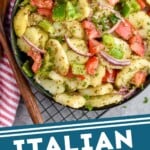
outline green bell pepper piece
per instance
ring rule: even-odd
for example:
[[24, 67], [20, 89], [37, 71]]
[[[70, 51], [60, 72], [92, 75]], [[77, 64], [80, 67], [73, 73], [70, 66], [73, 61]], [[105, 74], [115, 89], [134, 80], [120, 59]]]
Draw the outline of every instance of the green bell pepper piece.
[[131, 12], [131, 8], [129, 4], [127, 3], [126, 2], [123, 6], [121, 13], [124, 17], [127, 17]]
[[76, 10], [76, 7], [74, 6], [73, 5], [70, 1], [68, 1], [66, 7], [66, 19], [70, 21], [78, 18], [79, 16], [79, 15]]
[[115, 48], [113, 48], [109, 50], [109, 54], [113, 57], [117, 59], [122, 59], [124, 55], [124, 52], [120, 49], [113, 47]]
[[53, 60], [54, 61], [51, 51], [51, 49], [49, 48], [45, 49], [47, 50], [47, 52], [44, 56], [43, 60], [42, 65], [36, 74], [37, 76], [43, 79], [49, 78], [49, 73], [52, 69], [53, 71], [54, 64]]
[[39, 22], [38, 26], [44, 30], [45, 32], [54, 33], [54, 29], [50, 22], [47, 20], [43, 20]]
[[66, 4], [64, 3], [62, 4], [57, 4], [54, 8], [52, 13], [52, 17], [54, 21], [61, 21], [65, 20], [66, 14]]
[[113, 36], [110, 34], [105, 34], [102, 36], [102, 40], [104, 44], [109, 50], [109, 54], [113, 57], [117, 59], [122, 59], [124, 55], [124, 53], [121, 49], [121, 48], [115, 45], [115, 41]]
[[92, 111], [94, 109], [93, 106], [89, 105], [85, 105], [85, 108], [89, 110], [87, 111]]
[[31, 78], [32, 76], [33, 78], [33, 73], [30, 67], [31, 66], [29, 61], [27, 61], [23, 64], [22, 69], [27, 76]]
[[110, 34], [105, 34], [102, 36], [102, 40], [104, 44], [105, 45], [109, 47], [112, 47], [114, 44], [114, 39], [112, 35]]
[[130, 14], [134, 12], [136, 12], [140, 10], [141, 8], [139, 4], [136, 0], [127, 0], [129, 1], [124, 1], [122, 4], [123, 8], [122, 6], [122, 11], [121, 12], [124, 17], [126, 17]]

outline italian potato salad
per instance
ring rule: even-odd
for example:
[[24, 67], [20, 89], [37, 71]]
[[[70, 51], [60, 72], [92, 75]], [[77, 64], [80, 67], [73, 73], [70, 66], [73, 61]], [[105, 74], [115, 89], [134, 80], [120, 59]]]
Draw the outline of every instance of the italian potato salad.
[[25, 0], [20, 2], [19, 7], [13, 20], [14, 29], [17, 37], [17, 44], [19, 48], [24, 54], [27, 59], [26, 60], [22, 67], [23, 70], [28, 77], [32, 78], [47, 91], [52, 94], [53, 99], [60, 104], [77, 109], [84, 107], [90, 110], [94, 108], [101, 108], [108, 105], [117, 104], [129, 98], [134, 93], [137, 88], [141, 88], [145, 82], [150, 72], [150, 13], [149, 8], [150, 4], [150, 0], [144, 1], [146, 0]]

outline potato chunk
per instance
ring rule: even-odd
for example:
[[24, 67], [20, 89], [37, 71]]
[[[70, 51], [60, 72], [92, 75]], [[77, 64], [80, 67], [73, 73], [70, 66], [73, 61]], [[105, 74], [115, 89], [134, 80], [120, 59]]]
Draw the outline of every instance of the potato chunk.
[[139, 34], [144, 38], [146, 39], [150, 39], [150, 18], [144, 11], [140, 11], [129, 15], [128, 20], [129, 18], [129, 23], [130, 21], [132, 25], [137, 29], [138, 29]]
[[48, 37], [47, 33], [40, 29], [41, 28], [35, 27], [28, 27], [25, 32], [24, 35], [26, 38], [38, 47], [44, 49], [45, 47], [45, 45], [48, 39]]
[[21, 38], [18, 38], [17, 40], [17, 44], [20, 50], [26, 53], [31, 49], [29, 45]]
[[33, 14], [29, 15], [29, 26], [33, 26], [38, 25], [38, 23], [44, 19], [42, 16], [37, 13], [31, 13]]
[[79, 11], [81, 15], [80, 20], [82, 20], [86, 18], [90, 15], [91, 9], [88, 3], [88, 0], [79, 0], [78, 3]]
[[132, 61], [130, 65], [123, 68], [121, 72], [119, 72], [116, 78], [115, 85], [116, 83], [116, 86], [120, 88], [120, 87], [124, 87], [128, 86], [128, 85], [133, 77], [134, 77], [135, 73], [142, 70], [149, 71], [150, 71], [150, 62], [147, 60], [143, 58], [139, 58], [132, 60]]
[[91, 85], [94, 87], [101, 85], [103, 77], [104, 77], [106, 70], [106, 68], [102, 65], [100, 65], [96, 71], [96, 74], [92, 76], [90, 76], [91, 80], [90, 86]]
[[67, 21], [63, 24], [65, 24], [66, 28], [69, 33], [67, 35], [71, 36], [75, 38], [83, 39], [84, 37], [84, 31], [82, 27], [80, 22], [76, 21]]
[[92, 97], [88, 100], [87, 100], [85, 105], [88, 106], [98, 108], [113, 104], [117, 104], [123, 100], [123, 99], [122, 95], [114, 94], [106, 94], [108, 95], [98, 96]]
[[[89, 57], [82, 56], [78, 54], [77, 54], [70, 49], [68, 47], [68, 50], [66, 51], [69, 62], [72, 63], [85, 64], [87, 62], [88, 58]], [[85, 54], [89, 53], [88, 52], [88, 48], [85, 41], [80, 39], [72, 38], [71, 37], [70, 41], [73, 46], [77, 49], [78, 49], [78, 52]]]
[[58, 94], [54, 97], [55, 101], [63, 105], [68, 106], [73, 108], [77, 108], [76, 109], [84, 106], [86, 101], [84, 97], [79, 95], [75, 93], [67, 94], [68, 93], [64, 93], [62, 94]]
[[48, 42], [48, 44], [52, 50], [54, 54], [53, 53], [54, 57], [54, 64], [57, 71], [62, 75], [66, 75], [68, 73], [69, 67], [69, 63], [66, 53], [64, 49], [58, 40], [52, 39], [51, 38]]
[[14, 18], [14, 23], [13, 21], [14, 27], [14, 29], [17, 36], [20, 37], [23, 35], [26, 30], [28, 23], [28, 18], [30, 11], [30, 6], [25, 6], [27, 7], [23, 7], [19, 10]]
[[58, 73], [54, 71], [50, 71], [49, 74], [49, 78], [55, 81], [60, 83], [64, 83], [64, 77], [59, 74]]
[[130, 58], [131, 54], [131, 50], [128, 44], [126, 43], [128, 42], [126, 42], [121, 39], [114, 37], [114, 44], [115, 46], [120, 48], [123, 52], [124, 54], [122, 59], [125, 59]]
[[66, 78], [65, 83], [67, 87], [68, 91], [74, 91], [79, 89], [83, 89], [87, 88], [90, 84], [90, 76], [86, 75], [85, 75], [83, 80], [76, 78], [71, 78], [73, 79]]
[[146, 0], [146, 1], [150, 6], [150, 0]]
[[85, 89], [79, 90], [79, 92], [83, 95], [89, 96], [93, 96], [104, 95], [112, 92], [113, 88], [114, 87], [110, 84], [105, 84], [100, 86], [94, 87], [89, 87]]
[[65, 90], [65, 89], [64, 85], [59, 82], [53, 81], [55, 80], [44, 79], [40, 78], [42, 79], [36, 78], [35, 77], [36, 80], [42, 87], [53, 95], [60, 94], [64, 92]]

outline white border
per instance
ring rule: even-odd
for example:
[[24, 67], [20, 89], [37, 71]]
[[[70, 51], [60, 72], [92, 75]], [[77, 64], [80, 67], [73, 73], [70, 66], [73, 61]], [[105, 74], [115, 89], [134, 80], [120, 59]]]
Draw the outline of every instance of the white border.
[[68, 127], [70, 128], [75, 127], [73, 128], [80, 126], [89, 126], [98, 125], [102, 125], [106, 124], [105, 127], [108, 124], [112, 124], [113, 122], [113, 124], [117, 123], [120, 124], [118, 123], [129, 122], [144, 121], [150, 121], [150, 117], [144, 117], [142, 118], [123, 119], [117, 120], [108, 121], [104, 121], [102, 120], [94, 122], [80, 123], [71, 124], [71, 123], [67, 125], [58, 125], [54, 126], [54, 125], [46, 127], [36, 127], [24, 129], [18, 129], [6, 131], [0, 131], [0, 137], [2, 133], [3, 134], [14, 133], [21, 132], [35, 131], [38, 130], [46, 130], [55, 129], [68, 128]]
[[145, 121], [147, 122], [140, 122], [136, 123], [138, 122], [132, 123], [118, 124], [108, 125], [98, 126], [84, 127], [68, 129], [51, 130], [49, 131], [50, 130], [44, 131], [40, 131], [40, 130], [36, 132], [19, 133], [14, 134], [0, 135], [0, 138], [12, 137], [21, 136], [38, 135], [42, 134], [55, 133], [66, 132], [75, 131], [79, 131], [83, 130], [87, 131], [88, 130], [101, 129], [115, 127], [120, 127], [127, 126], [125, 127], [132, 126], [136, 126], [141, 125], [150, 124], [150, 121]]

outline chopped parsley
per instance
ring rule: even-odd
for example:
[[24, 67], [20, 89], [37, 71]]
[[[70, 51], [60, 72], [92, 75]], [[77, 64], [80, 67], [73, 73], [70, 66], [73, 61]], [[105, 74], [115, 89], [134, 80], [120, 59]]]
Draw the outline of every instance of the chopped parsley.
[[91, 99], [90, 98], [90, 96], [86, 95], [84, 95], [84, 98], [87, 100]]
[[123, 106], [123, 108], [127, 108], [127, 106]]
[[145, 104], [149, 102], [149, 98], [148, 97], [144, 97], [144, 99], [143, 103]]
[[94, 110], [93, 109], [93, 106], [89, 105], [87, 105], [84, 107], [90, 111]]

